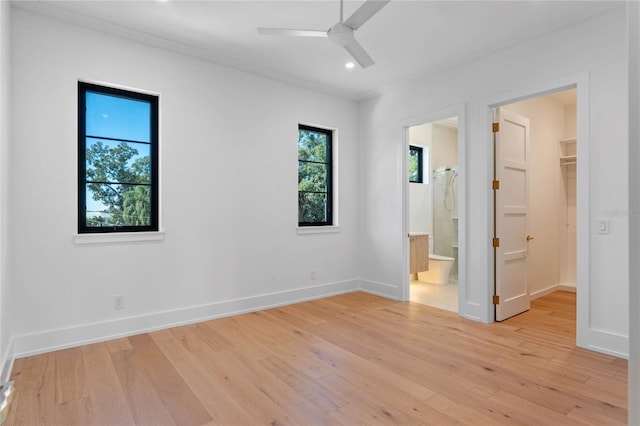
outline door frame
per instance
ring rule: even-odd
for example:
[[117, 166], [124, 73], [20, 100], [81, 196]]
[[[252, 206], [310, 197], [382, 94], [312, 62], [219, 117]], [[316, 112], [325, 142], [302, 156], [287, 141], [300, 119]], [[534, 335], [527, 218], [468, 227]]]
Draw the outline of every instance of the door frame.
[[[546, 82], [534, 87], [524, 88], [496, 96], [488, 100], [486, 112], [486, 136], [487, 158], [489, 169], [493, 167], [494, 162], [492, 153], [493, 135], [492, 129], [493, 119], [493, 109], [503, 107], [510, 104], [570, 89], [577, 88], [576, 119], [577, 156], [579, 163], [576, 168], [576, 302], [576, 346], [590, 348], [589, 339], [589, 278], [590, 240], [589, 225], [590, 221], [589, 200], [589, 76], [588, 71], [580, 74]], [[487, 283], [488, 287], [489, 300], [487, 300], [490, 318], [495, 322], [495, 311], [493, 307], [494, 260], [493, 250], [489, 252], [488, 267], [490, 278]], [[488, 203], [489, 217], [493, 219], [494, 213], [493, 203]], [[493, 235], [494, 227], [490, 223], [490, 234]], [[489, 188], [491, 182], [486, 182]]]
[[406, 272], [402, 274], [401, 293], [401, 301], [409, 301], [410, 297], [409, 262], [409, 219], [410, 215], [409, 202], [408, 162], [409, 142], [409, 128], [420, 125], [442, 120], [453, 117], [458, 117], [458, 136], [457, 140], [458, 150], [458, 241], [458, 314], [464, 316], [466, 312], [463, 301], [466, 300], [466, 254], [467, 250], [466, 237], [466, 179], [466, 145], [467, 141], [466, 132], [466, 104], [460, 104], [451, 107], [437, 110], [414, 116], [401, 122], [403, 154], [401, 162], [402, 180], [403, 223], [402, 227], [403, 249], [403, 265]]

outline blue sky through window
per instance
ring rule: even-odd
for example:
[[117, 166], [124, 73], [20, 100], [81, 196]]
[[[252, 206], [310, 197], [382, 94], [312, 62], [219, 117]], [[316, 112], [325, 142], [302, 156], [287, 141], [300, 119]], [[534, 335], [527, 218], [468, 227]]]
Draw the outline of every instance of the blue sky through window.
[[[128, 143], [129, 146], [137, 150], [138, 154], [129, 160], [126, 165], [130, 166], [138, 159], [150, 155], [150, 145], [146, 144], [151, 142], [151, 105], [147, 102], [124, 98], [118, 96], [95, 93], [87, 91], [86, 96], [86, 126], [85, 130], [87, 136], [97, 136], [97, 138], [87, 138], [86, 144], [87, 150], [95, 143], [99, 142], [114, 149], [122, 140], [127, 141], [145, 142], [143, 143]], [[102, 202], [94, 200], [92, 191], [87, 187], [86, 191], [86, 212], [99, 212], [108, 209]], [[101, 138], [117, 139], [117, 141], [106, 140]]]
[[86, 131], [87, 135], [97, 136], [143, 142], [150, 142], [150, 103], [122, 98], [116, 96], [87, 92], [86, 103]]

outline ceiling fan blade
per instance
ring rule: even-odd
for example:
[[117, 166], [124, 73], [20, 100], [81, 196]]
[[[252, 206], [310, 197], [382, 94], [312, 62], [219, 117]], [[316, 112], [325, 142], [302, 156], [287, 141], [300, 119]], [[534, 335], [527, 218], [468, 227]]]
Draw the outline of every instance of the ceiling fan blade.
[[385, 6], [391, 1], [389, 0], [368, 0], [350, 16], [344, 24], [356, 31], [359, 28], [370, 19]]
[[363, 68], [367, 68], [375, 63], [371, 57], [357, 41], [354, 39], [344, 46], [345, 49], [359, 65]]
[[327, 31], [317, 30], [295, 29], [271, 28], [258, 27], [257, 30], [258, 34], [263, 35], [286, 36], [311, 37], [327, 37]]

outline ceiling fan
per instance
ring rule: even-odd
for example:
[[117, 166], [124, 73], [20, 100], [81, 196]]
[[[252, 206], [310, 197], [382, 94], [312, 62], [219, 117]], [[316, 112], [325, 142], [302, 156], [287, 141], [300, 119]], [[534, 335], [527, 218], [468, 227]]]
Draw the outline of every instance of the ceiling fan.
[[340, 21], [326, 31], [322, 30], [289, 29], [279, 28], [270, 28], [258, 27], [257, 30], [260, 35], [274, 35], [308, 37], [326, 37], [333, 43], [344, 48], [359, 65], [363, 68], [369, 67], [375, 63], [371, 57], [357, 41], [354, 36], [354, 32], [370, 19], [387, 4], [391, 0], [368, 0], [355, 11], [347, 20], [343, 22], [343, 0], [340, 0]]

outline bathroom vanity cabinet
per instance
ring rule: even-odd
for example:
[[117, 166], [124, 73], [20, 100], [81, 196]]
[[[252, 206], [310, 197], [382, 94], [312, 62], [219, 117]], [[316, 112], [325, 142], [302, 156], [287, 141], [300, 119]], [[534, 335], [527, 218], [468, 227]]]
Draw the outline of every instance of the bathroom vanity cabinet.
[[411, 274], [428, 270], [429, 250], [428, 246], [429, 242], [428, 234], [409, 234], [410, 256], [410, 272]]

